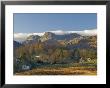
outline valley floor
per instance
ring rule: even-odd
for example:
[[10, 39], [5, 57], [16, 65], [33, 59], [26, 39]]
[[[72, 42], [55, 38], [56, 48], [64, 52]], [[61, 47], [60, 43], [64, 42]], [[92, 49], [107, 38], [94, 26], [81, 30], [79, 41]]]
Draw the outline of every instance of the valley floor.
[[59, 68], [59, 65], [46, 65], [48, 66], [43, 66], [35, 68], [31, 70], [17, 73], [14, 74], [17, 75], [97, 75], [97, 67], [95, 66], [90, 66], [92, 65], [88, 66], [89, 65], [85, 66], [60, 66]]

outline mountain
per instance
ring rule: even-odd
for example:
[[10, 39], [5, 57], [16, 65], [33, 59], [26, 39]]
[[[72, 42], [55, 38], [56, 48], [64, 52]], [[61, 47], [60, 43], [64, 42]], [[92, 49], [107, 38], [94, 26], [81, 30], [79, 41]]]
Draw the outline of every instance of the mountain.
[[91, 49], [96, 50], [97, 48], [97, 36], [85, 36], [87, 37], [84, 36], [80, 38], [75, 38], [67, 42], [66, 43], [66, 47], [67, 45], [68, 49], [72, 49], [76, 48], [83, 49]]
[[[38, 36], [41, 36], [41, 37], [45, 35], [45, 33], [47, 33], [48, 36], [48, 33], [52, 33], [56, 35], [59, 35], [60, 36], [60, 35], [68, 35], [69, 34], [75, 33], [81, 35], [81, 36], [94, 36], [97, 35], [97, 29], [82, 30], [82, 31], [62, 31], [62, 30], [55, 30], [55, 31], [42, 32], [42, 33], [35, 32], [35, 33], [14, 33], [14, 39], [15, 41], [23, 42], [23, 41], [26, 41], [27, 37], [29, 37], [30, 35], [38, 35]], [[45, 39], [45, 37], [41, 39], [47, 40]], [[62, 37], [62, 36], [61, 36]], [[62, 38], [61, 39], [62, 39]]]
[[68, 34], [59, 35], [49, 32], [45, 32], [43, 36], [33, 35], [29, 35], [31, 36], [27, 37], [26, 41], [23, 42], [23, 45], [30, 44], [39, 43], [37, 42], [44, 44], [45, 47], [49, 47], [56, 46], [54, 47], [61, 46], [65, 46], [69, 49], [73, 49], [78, 48], [83, 49], [83, 48], [87, 49], [91, 48], [92, 49], [96, 49], [97, 47], [97, 36], [82, 36], [76, 33], [72, 33]]
[[23, 42], [23, 44], [29, 44], [36, 43], [40, 41], [40, 36], [36, 35], [29, 35], [31, 36], [27, 37], [26, 41]]
[[27, 37], [27, 40], [30, 40], [28, 41], [33, 40], [37, 40], [41, 37], [37, 35], [29, 35], [31, 36]]
[[44, 42], [42, 41], [53, 40], [70, 40], [74, 38], [78, 38], [82, 36], [76, 33], [65, 34], [61, 35], [57, 35], [53, 33], [49, 32], [44, 32], [46, 33], [42, 36], [41, 37], [41, 41]]
[[22, 44], [16, 41], [14, 41], [13, 44], [14, 44], [14, 48], [17, 48], [21, 46]]
[[49, 40], [54, 40], [55, 38], [55, 34], [50, 32], [45, 32], [43, 36], [41, 36], [40, 40], [43, 42]]
[[70, 33], [70, 34], [58, 35], [55, 36], [56, 40], [72, 40], [72, 39], [81, 37], [82, 36], [76, 33]]
[[63, 35], [58, 35], [51, 32], [45, 32], [43, 36], [33, 35], [28, 36], [24, 42], [22, 43], [23, 45], [27, 44], [31, 44], [39, 42], [43, 42], [47, 45], [53, 45], [51, 44], [56, 45], [59, 43], [57, 42], [62, 40], [63, 42], [64, 40], [67, 41], [71, 40], [75, 38], [81, 38], [82, 36], [76, 33], [65, 34]]

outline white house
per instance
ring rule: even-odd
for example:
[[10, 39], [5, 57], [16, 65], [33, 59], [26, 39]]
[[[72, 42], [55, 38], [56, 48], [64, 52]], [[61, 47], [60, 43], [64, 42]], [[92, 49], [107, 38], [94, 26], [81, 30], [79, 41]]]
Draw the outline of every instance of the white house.
[[38, 58], [41, 56], [34, 56]]
[[85, 61], [84, 62], [83, 58], [80, 58], [79, 64], [80, 63], [84, 63]]
[[22, 70], [30, 70], [30, 66], [28, 65], [22, 65]]
[[87, 58], [87, 61], [90, 62], [91, 62], [91, 58]]

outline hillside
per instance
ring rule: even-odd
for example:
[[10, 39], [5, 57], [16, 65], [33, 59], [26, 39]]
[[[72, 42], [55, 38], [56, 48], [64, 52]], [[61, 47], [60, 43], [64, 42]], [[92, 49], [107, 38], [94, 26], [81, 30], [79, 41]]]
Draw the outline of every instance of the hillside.
[[[28, 36], [26, 40], [19, 45], [19, 43], [14, 43], [14, 47], [18, 47], [16, 48], [14, 48], [14, 73], [16, 73], [24, 71], [23, 66], [26, 67], [27, 65], [28, 69], [28, 70], [33, 69], [39, 68], [41, 66], [43, 68], [49, 65], [54, 67], [55, 65], [60, 64], [59, 67], [59, 68], [65, 64], [69, 65], [72, 64], [74, 64], [70, 66], [75, 67], [73, 66], [75, 63], [79, 64], [79, 68], [80, 67], [82, 67], [86, 65], [89, 66], [94, 65], [96, 66], [92, 68], [96, 70], [97, 65], [97, 37], [96, 35], [88, 36], [83, 36], [79, 34], [75, 33], [71, 33], [60, 35], [53, 33], [49, 32], [45, 32], [42, 36], [34, 35], [32, 35]], [[82, 64], [84, 65], [80, 65], [80, 64], [84, 63]], [[91, 63], [88, 65], [86, 64]], [[68, 68], [68, 66], [65, 67]], [[87, 68], [86, 66], [85, 68]]]

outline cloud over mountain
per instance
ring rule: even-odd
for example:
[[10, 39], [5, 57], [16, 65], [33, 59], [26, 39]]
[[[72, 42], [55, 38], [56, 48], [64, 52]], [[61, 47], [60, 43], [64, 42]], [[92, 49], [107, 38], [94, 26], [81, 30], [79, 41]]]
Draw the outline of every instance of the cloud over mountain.
[[28, 36], [29, 37], [31, 35], [37, 35], [41, 36], [45, 33], [14, 33], [14, 40], [17, 41], [21, 41], [21, 42], [26, 40]]
[[75, 33], [85, 36], [90, 36], [98, 34], [97, 33], [97, 29], [91, 29], [93, 30], [89, 30], [77, 31], [64, 31], [60, 30], [54, 31], [49, 31], [53, 33], [54, 33], [58, 35], [62, 35], [71, 33]]
[[[91, 30], [76, 31], [64, 31], [60, 30], [52, 31], [48, 31], [46, 32], [51, 32], [57, 35], [62, 35], [66, 34], [75, 33], [79, 34], [83, 36], [90, 36], [97, 35], [97, 29], [93, 29]], [[41, 33], [14, 33], [14, 40], [17, 41], [22, 41], [20, 42], [27, 40], [25, 39], [31, 35], [39, 35], [40, 36], [44, 35], [45, 32]]]
[[83, 36], [90, 36], [97, 35], [97, 29], [93, 29], [91, 30], [78, 31], [66, 31], [69, 33], [77, 33]]

